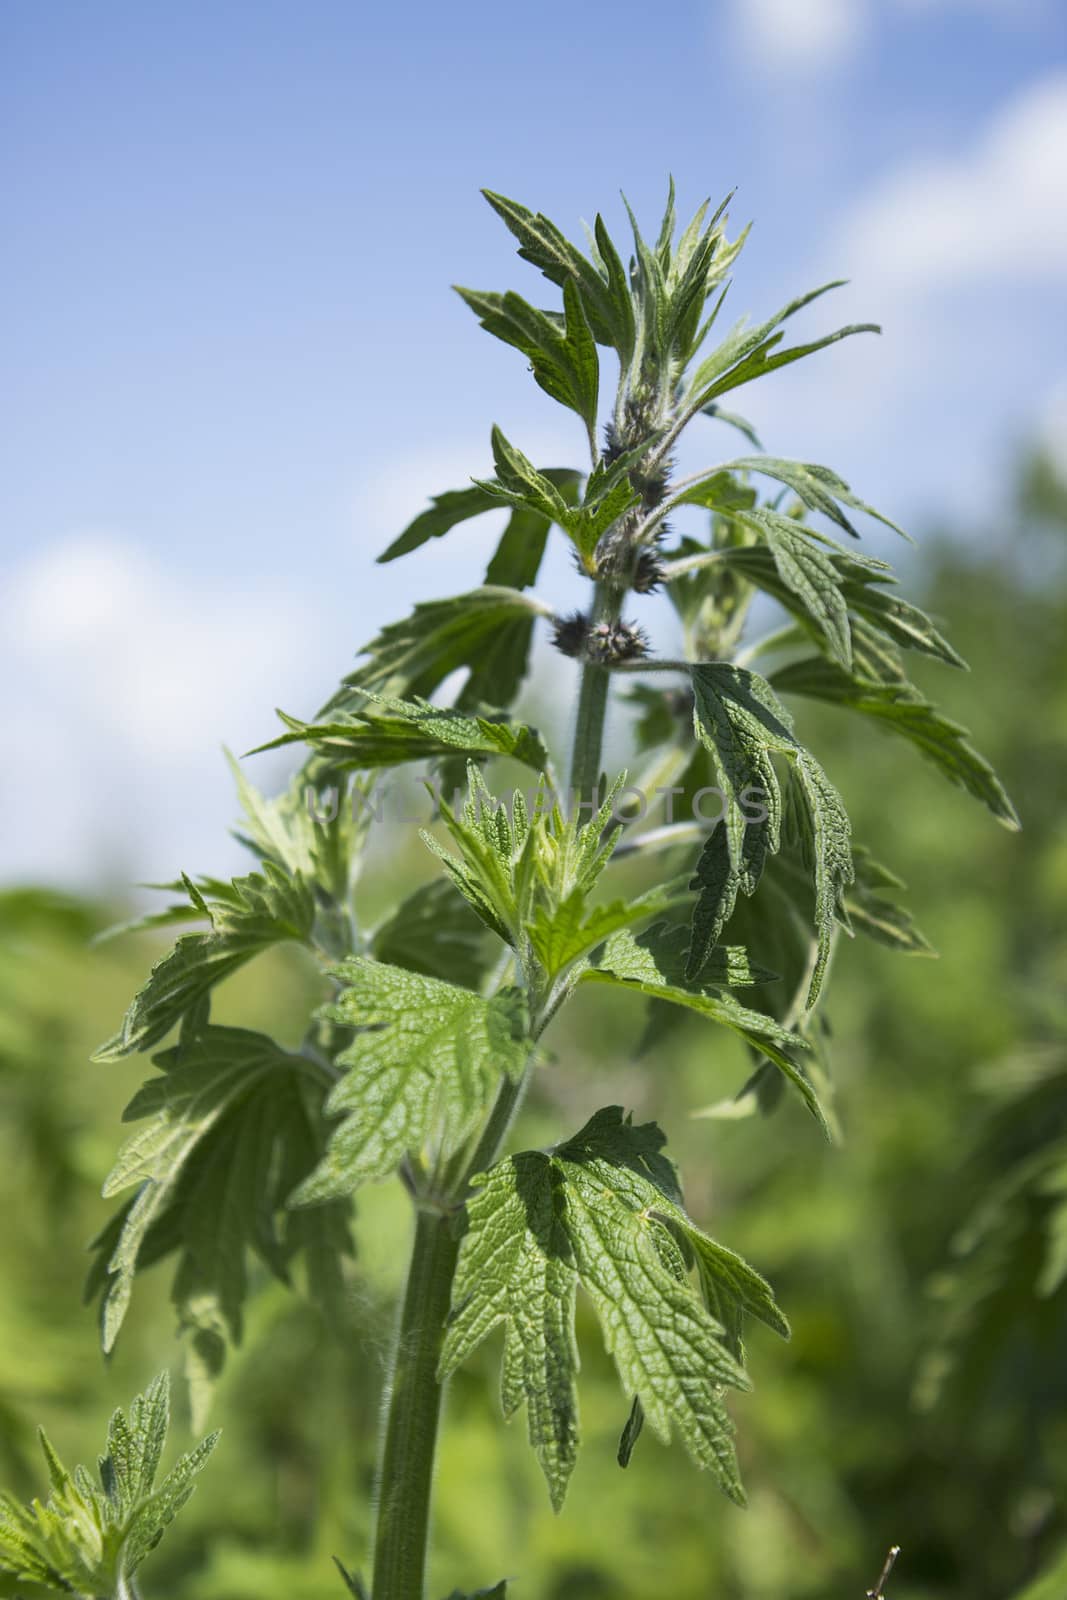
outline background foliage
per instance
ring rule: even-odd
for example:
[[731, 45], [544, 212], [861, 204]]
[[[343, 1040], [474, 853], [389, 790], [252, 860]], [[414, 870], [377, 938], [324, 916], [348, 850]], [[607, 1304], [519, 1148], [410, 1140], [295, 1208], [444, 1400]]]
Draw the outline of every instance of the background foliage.
[[[1067, 1292], [1063, 1279], [1067, 1063], [1062, 996], [1067, 960], [1067, 843], [1062, 820], [1067, 719], [1067, 490], [1044, 459], [1020, 468], [1009, 519], [925, 542], [908, 589], [950, 627], [974, 675], [937, 683], [946, 711], [968, 726], [1020, 807], [1022, 835], [1001, 832], [892, 742], [821, 706], [805, 710], [805, 730], [846, 795], [856, 828], [911, 884], [909, 903], [942, 959], [937, 963], [842, 943], [830, 1001], [832, 1065], [844, 1146], [824, 1148], [801, 1106], [786, 1100], [765, 1124], [677, 1116], [722, 1101], [742, 1080], [745, 1059], [724, 1033], [685, 1023], [635, 1059], [642, 1002], [592, 990], [570, 1009], [552, 1043], [572, 1071], [540, 1073], [525, 1114], [529, 1146], [582, 1123], [594, 1105], [622, 1102], [642, 1121], [673, 1106], [671, 1146], [693, 1211], [711, 1226], [728, 1218], [730, 1242], [768, 1272], [794, 1326], [790, 1347], [755, 1327], [748, 1350], [755, 1387], [739, 1443], [751, 1507], [740, 1513], [687, 1470], [683, 1451], [643, 1437], [626, 1474], [614, 1464], [623, 1415], [596, 1329], [580, 1323], [584, 1447], [563, 1519], [553, 1518], [521, 1423], [503, 1431], [484, 1407], [500, 1358], [495, 1339], [454, 1380], [448, 1404], [437, 1499], [436, 1591], [495, 1572], [523, 1572], [522, 1593], [545, 1600], [707, 1600], [777, 1600], [864, 1592], [891, 1541], [904, 1545], [892, 1600], [1001, 1600], [1029, 1580], [1067, 1537]], [[88, 1263], [84, 1246], [107, 1213], [98, 1189], [113, 1159], [114, 1125], [143, 1074], [143, 1063], [85, 1064], [145, 969], [144, 945], [122, 940], [88, 951], [87, 938], [115, 912], [26, 888], [0, 900], [0, 1206], [19, 1223], [0, 1237], [0, 1478], [24, 1497], [39, 1489], [34, 1426], [41, 1420], [64, 1457], [92, 1459], [113, 1406], [146, 1384], [174, 1330], [165, 1281], [148, 1281], [106, 1368], [77, 1290]], [[409, 1221], [400, 1196], [373, 1187], [361, 1195], [349, 1337], [338, 1340], [314, 1311], [266, 1279], [252, 1298], [243, 1343], [225, 1371], [209, 1420], [225, 1433], [209, 1481], [154, 1559], [150, 1593], [227, 1600], [336, 1597], [331, 1555], [362, 1563], [379, 1390]], [[314, 989], [299, 952], [274, 952], [222, 989], [213, 1019], [248, 1021], [291, 1048]], [[377, 907], [431, 871], [416, 840], [397, 839], [364, 888]], [[189, 1448], [188, 1405], [178, 1387], [177, 1445]]]

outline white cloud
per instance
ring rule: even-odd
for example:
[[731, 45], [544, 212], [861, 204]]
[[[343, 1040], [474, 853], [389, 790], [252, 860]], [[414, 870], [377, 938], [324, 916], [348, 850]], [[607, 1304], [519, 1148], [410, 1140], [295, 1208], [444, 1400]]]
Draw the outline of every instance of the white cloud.
[[1008, 24], [1014, 29], [1041, 24], [1054, 17], [1059, 0], [731, 0], [733, 32], [749, 62], [773, 75], [811, 78], [826, 75], [852, 61], [871, 40], [880, 21], [893, 22], [901, 13], [922, 20], [943, 13], [977, 13], [998, 24]]
[[853, 56], [865, 37], [870, 13], [865, 0], [734, 0], [734, 24], [741, 47], [753, 62], [773, 72], [806, 75], [815, 75], [836, 67]]
[[951, 158], [917, 160], [881, 181], [848, 218], [839, 241], [839, 255], [853, 275], [897, 284], [910, 290], [928, 292], [956, 284], [1010, 279], [1014, 281], [1055, 276], [1067, 269], [1067, 72], [1058, 72], [1032, 83], [997, 113], [972, 148]]
[[173, 873], [178, 866], [209, 870], [234, 857], [225, 840], [234, 805], [220, 747], [225, 743], [240, 751], [271, 735], [275, 702], [297, 706], [331, 680], [318, 656], [309, 608], [299, 595], [249, 583], [194, 587], [150, 563], [135, 547], [108, 535], [86, 534], [60, 541], [26, 559], [8, 575], [0, 602], [0, 667], [15, 703], [5, 722], [5, 761], [8, 777], [0, 804], [0, 877], [25, 880], [38, 877], [91, 885]]

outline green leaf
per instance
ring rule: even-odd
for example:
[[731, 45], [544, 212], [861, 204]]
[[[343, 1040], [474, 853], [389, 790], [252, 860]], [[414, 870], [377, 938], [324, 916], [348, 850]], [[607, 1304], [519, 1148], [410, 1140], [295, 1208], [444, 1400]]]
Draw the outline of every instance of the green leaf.
[[487, 1000], [465, 988], [365, 958], [351, 958], [333, 974], [344, 987], [338, 999], [319, 1013], [328, 1020], [359, 1030], [352, 1044], [337, 1059], [346, 1072], [326, 1099], [326, 1113], [342, 1117], [318, 1166], [299, 1188], [293, 1201], [301, 1206], [348, 1194], [363, 1183], [390, 1175], [408, 1152], [416, 1152], [432, 1141], [446, 1156], [454, 1153], [475, 1128], [503, 1078], [520, 1079], [532, 1047], [528, 1035], [529, 1018], [521, 991], [506, 988]]
[[589, 908], [586, 893], [578, 888], [552, 908], [542, 902], [535, 907], [527, 931], [535, 953], [549, 976], [554, 977], [583, 955], [599, 945], [614, 933], [680, 908], [688, 908], [691, 899], [687, 887], [687, 879], [684, 875], [626, 901], [618, 900]]
[[789, 748], [790, 730], [762, 700], [761, 680], [739, 669], [725, 665], [694, 670], [694, 721], [698, 739], [711, 756], [724, 798], [724, 814], [704, 848], [693, 885], [700, 892], [693, 915], [693, 939], [687, 973], [690, 978], [696, 978], [732, 911], [739, 891], [751, 896], [760, 880], [767, 856], [779, 850], [781, 827], [781, 791], [771, 754]]
[[594, 225], [594, 237], [606, 281], [606, 297], [602, 298], [598, 289], [595, 296], [600, 305], [605, 329], [610, 330], [611, 338], [599, 341], [613, 343], [624, 365], [628, 363], [633, 353], [635, 338], [635, 325], [633, 301], [627, 272], [603, 221], [598, 213]]
[[930, 618], [918, 607], [900, 597], [888, 588], [896, 581], [889, 574], [859, 567], [854, 558], [838, 557], [837, 562], [843, 573], [843, 591], [852, 611], [901, 648], [917, 651], [950, 666], [965, 669], [966, 663], [938, 630]]
[[357, 1600], [370, 1600], [369, 1594], [359, 1574], [351, 1574], [335, 1555], [334, 1562], [350, 1594], [356, 1595]]
[[485, 926], [449, 880], [438, 877], [415, 890], [372, 933], [369, 947], [376, 960], [472, 989], [480, 989], [499, 958], [499, 947], [488, 938]]
[[506, 438], [498, 426], [494, 425], [491, 434], [492, 451], [497, 472], [497, 480], [488, 480], [480, 486], [495, 492], [498, 497], [518, 506], [538, 513], [553, 522], [565, 527], [568, 513], [567, 503], [552, 481], [537, 470], [525, 455]]
[[[587, 909], [587, 901], [612, 854], [618, 825], [613, 810], [624, 777], [619, 778], [589, 821], [581, 823], [578, 807], [565, 815], [558, 797], [543, 779], [529, 809], [524, 795], [517, 790], [506, 805], [490, 793], [476, 768], [471, 767], [468, 798], [459, 816], [443, 801], [440, 815], [462, 855], [454, 857], [428, 833], [422, 836], [481, 920], [528, 962], [531, 955], [539, 961], [549, 981], [615, 926], [653, 914], [656, 895], [627, 911], [613, 907]], [[674, 902], [678, 886], [669, 885], [665, 904]]]
[[459, 523], [498, 508], [498, 498], [483, 488], [473, 485], [467, 488], [445, 492], [431, 498], [431, 507], [418, 515], [377, 559], [379, 563], [387, 563], [413, 551], [432, 539], [442, 537]]
[[[371, 770], [444, 756], [490, 757], [506, 755], [541, 772], [547, 764], [547, 753], [536, 731], [522, 723], [463, 714], [417, 701], [400, 701], [352, 687], [353, 710], [326, 721], [306, 722], [278, 713], [288, 732], [258, 748], [261, 752], [297, 742], [307, 743], [338, 767]], [[366, 709], [353, 709], [362, 701]]]
[[[549, 613], [537, 602], [510, 587], [487, 586], [467, 594], [418, 604], [407, 618], [387, 626], [361, 651], [368, 661], [349, 676], [326, 708], [326, 714], [359, 708], [358, 691], [372, 691], [395, 699], [428, 699], [451, 673], [466, 668], [468, 676], [456, 702], [459, 709], [484, 705], [506, 707], [513, 701], [525, 674], [535, 618]], [[356, 689], [355, 706], [346, 689]]]
[[556, 400], [579, 414], [591, 434], [596, 425], [599, 378], [599, 358], [574, 277], [568, 277], [563, 284], [564, 318], [539, 310], [514, 293], [497, 294], [457, 287], [457, 293], [479, 318], [482, 328], [526, 354], [537, 383]]
[[317, 901], [327, 900], [342, 905], [347, 901], [353, 870], [363, 834], [343, 782], [337, 772], [322, 772], [315, 761], [304, 766], [281, 795], [268, 799], [248, 780], [239, 763], [226, 752], [244, 816], [234, 836], [257, 857], [264, 870], [269, 862], [294, 879], [304, 878]]
[[[513, 508], [495, 552], [486, 569], [485, 584], [522, 590], [536, 582], [552, 525], [548, 519], [528, 510]], [[549, 471], [542, 474], [556, 483], [568, 504], [577, 496], [577, 475], [569, 482], [559, 483]]]
[[806, 749], [798, 748], [793, 768], [794, 781], [800, 790], [805, 804], [807, 827], [805, 845], [813, 860], [815, 891], [814, 923], [818, 939], [818, 953], [808, 992], [808, 1006], [812, 1005], [820, 992], [830, 957], [834, 925], [839, 924], [852, 933], [844, 895], [854, 876], [850, 822], [841, 797], [820, 766]]
[[[500, 507], [500, 493], [473, 485], [468, 488], [450, 491], [432, 498], [430, 508], [417, 516], [378, 559], [379, 564], [389, 562], [418, 548], [432, 538], [442, 537], [459, 523]], [[516, 515], [510, 519], [486, 576], [487, 583], [524, 587], [535, 581], [550, 523], [545, 517], [523, 518]], [[574, 499], [582, 474], [570, 468], [545, 468], [540, 474], [556, 488], [567, 503]], [[513, 575], [516, 569], [525, 576]]]
[[847, 707], [873, 719], [882, 728], [908, 739], [953, 783], [981, 801], [1003, 825], [1016, 830], [1020, 825], [1018, 814], [991, 766], [969, 743], [967, 730], [946, 718], [910, 683], [873, 683], [861, 680], [816, 657], [785, 666], [773, 674], [771, 680], [777, 690]]
[[170, 1253], [179, 1253], [172, 1292], [181, 1326], [200, 1338], [198, 1348], [221, 1361], [225, 1340], [240, 1341], [247, 1284], [246, 1256], [252, 1251], [283, 1281], [297, 1252], [324, 1268], [352, 1254], [345, 1206], [325, 1209], [313, 1221], [290, 1219], [284, 1209], [291, 1193], [313, 1168], [326, 1142], [323, 1108], [328, 1076], [311, 1058], [284, 1052], [267, 1036], [241, 1029], [206, 1026], [154, 1059], [162, 1074], [145, 1083], [125, 1110], [125, 1121], [149, 1119], [123, 1146], [103, 1189], [107, 1198], [135, 1185], [139, 1191], [94, 1243], [100, 1258], [88, 1291], [103, 1290], [102, 1334], [105, 1351], [113, 1347], [126, 1312], [137, 1272]]
[[621, 1434], [617, 1452], [617, 1461], [619, 1466], [624, 1469], [628, 1467], [635, 1447], [644, 1426], [644, 1410], [639, 1398], [635, 1397], [632, 1403], [630, 1412]]
[[148, 979], [132, 1003], [118, 1032], [95, 1052], [95, 1061], [112, 1061], [133, 1052], [147, 1050], [208, 996], [212, 988], [262, 951], [284, 941], [309, 944], [315, 915], [313, 896], [300, 874], [290, 876], [271, 860], [264, 860], [264, 871], [225, 883], [209, 880], [200, 887], [185, 876], [181, 881], [189, 898], [189, 916], [210, 922], [210, 932], [185, 934], [153, 968]]
[[632, 338], [632, 307], [628, 317], [625, 299], [625, 278], [621, 284], [612, 258], [618, 259], [598, 217], [597, 241], [605, 262], [606, 271], [604, 276], [564, 237], [557, 227], [541, 214], [536, 215], [520, 204], [488, 190], [482, 190], [485, 197], [520, 243], [519, 255], [539, 268], [549, 280], [561, 287], [573, 278], [578, 286], [587, 320], [598, 343], [611, 345], [625, 353]]
[[625, 473], [630, 460], [616, 462], [609, 468], [600, 467], [589, 477], [584, 500], [571, 507], [548, 480], [494, 426], [493, 447], [500, 487], [494, 491], [505, 501], [527, 512], [550, 518], [567, 532], [588, 569], [598, 541], [611, 525], [639, 500]]
[[544, 1471], [554, 1509], [561, 1507], [578, 1449], [577, 1350], [574, 1323], [577, 1276], [558, 1193], [563, 1181], [549, 1157], [533, 1151], [500, 1163], [480, 1179], [467, 1207], [467, 1233], [461, 1250], [453, 1291], [454, 1316], [447, 1332], [441, 1356], [442, 1376], [452, 1373], [501, 1321], [505, 1327], [501, 1394], [504, 1413], [508, 1418], [526, 1401], [529, 1437]]
[[823, 638], [832, 657], [848, 670], [852, 663], [852, 647], [848, 608], [838, 571], [829, 555], [818, 549], [798, 524], [790, 519], [758, 509], [749, 511], [737, 510], [732, 515], [735, 522], [756, 532], [769, 547], [779, 576]]
[[718, 348], [701, 363], [693, 374], [682, 404], [685, 413], [691, 415], [703, 409], [720, 395], [854, 334], [881, 331], [875, 324], [849, 325], [810, 343], [784, 349], [777, 348], [783, 339], [782, 323], [826, 292], [840, 286], [843, 280], [837, 280], [798, 297], [765, 322], [750, 330], [744, 321], [737, 325]]
[[853, 844], [854, 879], [845, 895], [845, 906], [854, 929], [889, 947], [908, 954], [934, 956], [936, 952], [916, 925], [908, 912], [888, 896], [896, 894], [905, 887], [901, 880], [873, 859], [866, 848]]
[[210, 1435], [180, 1459], [157, 1487], [156, 1481], [169, 1424], [169, 1378], [164, 1371], [131, 1406], [128, 1417], [118, 1409], [109, 1423], [107, 1451], [99, 1460], [99, 1487], [84, 1466], [68, 1473], [42, 1431], [40, 1436], [52, 1491], [45, 1505], [36, 1499], [26, 1508], [5, 1492], [0, 1494], [0, 1570], [19, 1580], [40, 1583], [52, 1593], [90, 1595], [129, 1593], [128, 1581], [193, 1492], [194, 1480], [213, 1450], [219, 1434]]
[[747, 826], [741, 842], [739, 859], [731, 859], [730, 842], [725, 825], [719, 822], [704, 843], [690, 887], [698, 892], [692, 915], [691, 940], [686, 972], [690, 980], [699, 976], [710, 954], [719, 941], [725, 925], [733, 915], [739, 893], [752, 894], [762, 877], [767, 848], [756, 826]]
[[716, 402], [712, 403], [702, 408], [702, 414], [714, 420], [718, 420], [740, 432], [755, 449], [762, 450], [761, 441], [753, 425], [743, 417], [733, 412], [724, 410]]
[[675, 1429], [698, 1464], [710, 1470], [728, 1496], [743, 1499], [721, 1387], [748, 1388], [748, 1379], [686, 1273], [684, 1253], [700, 1241], [722, 1284], [731, 1282], [776, 1325], [784, 1325], [763, 1280], [701, 1233], [684, 1214], [673, 1167], [662, 1154], [663, 1136], [653, 1124], [635, 1128], [616, 1106], [597, 1113], [580, 1133], [550, 1153], [526, 1152], [499, 1162], [476, 1181], [457, 1270], [453, 1314], [440, 1360], [442, 1378], [453, 1372], [500, 1322], [504, 1324], [503, 1396], [509, 1415], [526, 1399], [530, 1439], [539, 1455], [556, 1509], [562, 1502], [576, 1453], [578, 1432], [574, 1324], [575, 1292], [579, 1281], [593, 1303], [625, 1392], [636, 1397], [651, 1427], [665, 1443]]
[[[838, 575], [840, 589], [849, 610], [854, 652], [863, 651], [864, 658], [870, 658], [872, 651], [884, 656], [893, 647], [915, 650], [956, 668], [965, 667], [963, 660], [922, 611], [887, 588], [896, 581], [883, 563], [835, 550], [828, 557]], [[819, 625], [811, 617], [806, 606], [783, 581], [770, 550], [752, 544], [722, 550], [721, 563], [744, 576], [747, 581], [775, 597], [824, 648], [825, 642]], [[827, 539], [808, 528], [807, 533], [827, 544]], [[804, 524], [795, 523], [796, 530], [804, 531]], [[888, 661], [897, 659], [890, 653]]]
[[[698, 870], [697, 885], [702, 891], [695, 913], [689, 973], [696, 975], [709, 945], [734, 907], [738, 891], [753, 894], [768, 854], [778, 851], [781, 836], [782, 796], [772, 757], [787, 757], [804, 802], [802, 821], [811, 856], [816, 891], [815, 921], [819, 950], [808, 993], [808, 1006], [817, 998], [829, 958], [835, 921], [848, 926], [843, 895], [852, 877], [850, 826], [841, 798], [814, 758], [794, 738], [790, 717], [766, 680], [742, 668], [719, 662], [692, 668], [697, 736], [711, 755], [727, 802], [723, 828], [727, 859], [722, 858], [722, 843], [711, 847], [720, 853]], [[747, 821], [742, 812], [746, 790], [754, 785], [761, 791], [765, 818]]]
[[782, 483], [792, 490], [805, 506], [826, 516], [854, 538], [859, 536], [843, 507], [858, 510], [870, 516], [907, 539], [907, 534], [896, 523], [856, 496], [846, 481], [829, 468], [816, 464], [771, 457], [762, 454], [729, 461], [718, 470], [756, 472]]
[[627, 932], [614, 935], [607, 943], [596, 966], [587, 968], [580, 977], [583, 983], [614, 983], [655, 1000], [667, 1000], [738, 1034], [761, 1058], [766, 1056], [790, 1082], [829, 1139], [831, 1129], [813, 1085], [791, 1052], [805, 1050], [805, 1041], [764, 1013], [744, 1006], [725, 990], [726, 985], [767, 982], [775, 975], [752, 964], [744, 950], [719, 944], [712, 952], [698, 982], [685, 978], [686, 931], [678, 927], [667, 932], [658, 926], [636, 937]]

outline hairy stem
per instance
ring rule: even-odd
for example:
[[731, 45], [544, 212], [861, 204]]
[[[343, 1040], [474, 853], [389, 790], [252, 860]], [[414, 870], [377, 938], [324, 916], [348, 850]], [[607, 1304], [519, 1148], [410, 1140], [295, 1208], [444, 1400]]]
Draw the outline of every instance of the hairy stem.
[[423, 1600], [433, 1470], [443, 1389], [435, 1373], [450, 1305], [452, 1284], [458, 1249], [449, 1218], [423, 1209], [417, 1212], [413, 1250], [395, 1350], [377, 1492], [378, 1508], [372, 1600]]
[[[383, 1445], [378, 1475], [378, 1508], [372, 1600], [423, 1600], [433, 1469], [443, 1390], [436, 1376], [439, 1353], [449, 1311], [458, 1247], [448, 1218], [422, 1209], [417, 1214], [415, 1239], [393, 1362]], [[569, 786], [584, 800], [594, 796], [599, 779], [611, 672], [589, 661], [583, 665]], [[521, 1101], [529, 1076], [529, 1067], [520, 1082], [504, 1081], [457, 1191], [465, 1194], [471, 1176], [492, 1164]], [[617, 620], [623, 596], [618, 589], [597, 584], [592, 612], [597, 620]]]
[[[570, 773], [570, 789], [578, 800], [588, 800], [595, 795], [600, 776], [604, 732], [609, 694], [610, 671], [606, 667], [587, 660], [582, 667]], [[594, 591], [592, 618], [594, 622], [618, 621], [623, 596], [617, 591], [597, 582]]]

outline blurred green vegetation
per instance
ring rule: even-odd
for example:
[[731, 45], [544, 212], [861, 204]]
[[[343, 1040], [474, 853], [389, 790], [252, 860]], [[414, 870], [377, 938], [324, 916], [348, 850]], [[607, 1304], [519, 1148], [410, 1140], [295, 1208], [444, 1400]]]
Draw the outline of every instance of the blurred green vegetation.
[[[687, 1023], [638, 1058], [642, 1005], [590, 993], [548, 1039], [555, 1053], [524, 1112], [523, 1138], [536, 1145], [572, 1132], [595, 1108], [615, 1101], [664, 1123], [694, 1217], [769, 1275], [795, 1328], [788, 1347], [754, 1328], [749, 1351], [756, 1391], [734, 1405], [750, 1509], [735, 1510], [674, 1450], [644, 1436], [626, 1473], [614, 1461], [626, 1409], [590, 1316], [581, 1317], [583, 1446], [566, 1510], [554, 1518], [521, 1421], [504, 1428], [495, 1394], [499, 1353], [492, 1343], [451, 1388], [439, 1468], [432, 1593], [520, 1574], [516, 1600], [802, 1600], [864, 1593], [891, 1542], [903, 1545], [891, 1600], [1003, 1600], [1034, 1578], [1067, 1537], [1067, 1288], [1039, 1294], [1052, 1199], [1027, 1189], [992, 1241], [957, 1263], [953, 1242], [1012, 1162], [1067, 1134], [1067, 829], [1067, 489], [1045, 459], [1022, 467], [1010, 509], [993, 526], [929, 536], [905, 583], [949, 627], [973, 674], [931, 674], [926, 686], [996, 765], [1023, 817], [1024, 833], [1009, 835], [901, 747], [819, 710], [803, 731], [848, 801], [858, 836], [911, 885], [907, 900], [941, 959], [909, 959], [865, 942], [840, 946], [829, 996], [833, 1077], [845, 1142], [831, 1150], [790, 1101], [768, 1118], [709, 1119], [688, 1114], [731, 1095], [746, 1075], [743, 1053], [722, 1032]], [[34, 1427], [42, 1421], [64, 1456], [92, 1459], [111, 1412], [166, 1362], [178, 1363], [165, 1273], [146, 1280], [109, 1365], [100, 1358], [92, 1313], [80, 1304], [88, 1241], [107, 1215], [98, 1190], [119, 1142], [121, 1109], [145, 1075], [139, 1062], [90, 1067], [88, 1054], [114, 1027], [150, 959], [145, 939], [88, 944], [115, 910], [28, 888], [0, 898], [0, 1477], [24, 1496], [42, 1490]], [[359, 1265], [347, 1338], [339, 1341], [300, 1297], [263, 1278], [243, 1346], [226, 1370], [211, 1417], [224, 1440], [179, 1528], [154, 1559], [147, 1600], [338, 1600], [334, 1553], [355, 1569], [367, 1562], [370, 1481], [384, 1363], [410, 1227], [405, 1198], [390, 1184], [360, 1196]], [[296, 1044], [317, 989], [300, 959], [273, 953], [225, 986], [216, 1013]], [[433, 867], [416, 845], [399, 847], [373, 865], [367, 892], [377, 904]], [[1047, 1087], [1022, 1109], [1003, 1083], [1032, 1084], [1035, 1061]], [[1007, 1061], [1000, 1083], [991, 1097], [988, 1064]], [[189, 1442], [179, 1389], [177, 1445]]]

